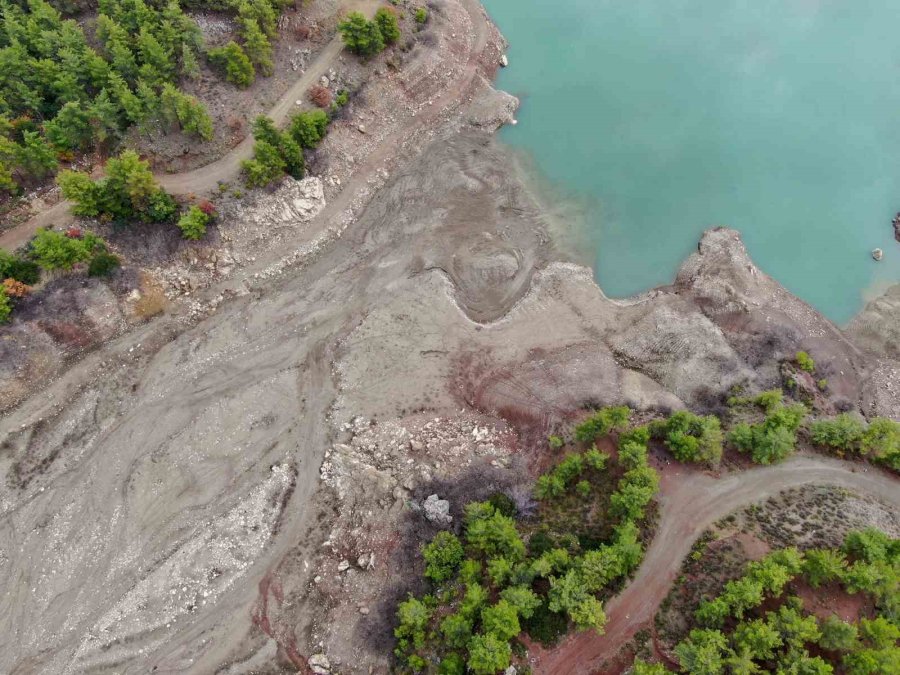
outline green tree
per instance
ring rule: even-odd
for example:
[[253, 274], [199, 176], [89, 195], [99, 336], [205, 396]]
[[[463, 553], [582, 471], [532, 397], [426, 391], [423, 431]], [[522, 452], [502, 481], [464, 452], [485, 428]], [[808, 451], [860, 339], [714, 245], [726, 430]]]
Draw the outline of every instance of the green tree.
[[351, 12], [337, 25], [345, 44], [350, 51], [362, 56], [370, 56], [382, 51], [385, 46], [385, 42], [377, 23], [367, 20], [361, 12]]
[[854, 650], [857, 646], [858, 632], [857, 627], [841, 620], [836, 616], [832, 615], [823, 620], [820, 626], [821, 636], [818, 643], [824, 650], [847, 652]]
[[657, 663], [649, 663], [645, 662], [638, 657], [634, 662], [632, 672], [633, 675], [666, 675], [670, 672], [661, 664]]
[[245, 175], [245, 182], [250, 187], [261, 187], [269, 184], [283, 175], [286, 167], [286, 163], [276, 147], [264, 141], [256, 141], [254, 148], [254, 157], [250, 160], [244, 160], [241, 165]]
[[811, 373], [815, 371], [816, 366], [814, 361], [806, 351], [798, 351], [795, 356], [795, 360], [799, 368], [804, 371]]
[[493, 675], [498, 671], [504, 670], [510, 665], [511, 655], [511, 648], [508, 642], [492, 634], [488, 633], [473, 636], [468, 645], [469, 656], [467, 664], [470, 672], [476, 675]]
[[394, 43], [400, 38], [401, 34], [396, 14], [391, 8], [379, 8], [374, 15], [374, 21], [378, 27], [385, 44], [390, 45]]
[[210, 140], [213, 136], [213, 128], [212, 121], [204, 105], [194, 97], [185, 94], [176, 89], [173, 85], [166, 83], [162, 88], [160, 96], [161, 109], [166, 119], [171, 123], [177, 122], [186, 133], [197, 135], [204, 140]]
[[94, 252], [94, 247], [97, 242], [97, 238], [69, 238], [60, 232], [38, 228], [29, 246], [29, 255], [45, 270], [67, 270], [72, 268], [76, 263], [88, 261]]
[[30, 131], [24, 131], [22, 135], [22, 142], [19, 149], [17, 164], [26, 172], [37, 177], [42, 177], [55, 170], [58, 164], [56, 154], [52, 147], [42, 138], [38, 132]]
[[516, 609], [512, 604], [505, 600], [501, 599], [497, 604], [482, 609], [481, 618], [482, 629], [487, 633], [494, 634], [499, 638], [507, 641], [518, 634], [521, 630]]
[[528, 619], [532, 617], [535, 611], [541, 604], [541, 600], [531, 589], [526, 586], [512, 586], [501, 591], [500, 597], [514, 607], [521, 618]]
[[44, 124], [45, 133], [48, 139], [57, 149], [65, 151], [72, 151], [88, 147], [94, 135], [89, 112], [80, 102], [68, 102], [60, 110], [54, 118]]
[[422, 552], [426, 565], [425, 576], [436, 583], [441, 583], [451, 578], [463, 560], [465, 555], [462, 545], [455, 535], [447, 531], [441, 531], [435, 535], [431, 542], [422, 547]]
[[735, 628], [732, 639], [737, 651], [747, 651], [755, 660], [768, 660], [774, 657], [776, 650], [782, 646], [782, 638], [776, 629], [763, 620], [758, 619], [740, 624]]
[[200, 68], [196, 53], [192, 47], [186, 43], [182, 44], [181, 59], [181, 73], [187, 78], [191, 80], [197, 80], [200, 76]]
[[855, 417], [847, 413], [843, 413], [830, 420], [822, 420], [814, 422], [810, 425], [810, 435], [815, 444], [829, 447], [848, 452], [857, 448], [859, 442], [863, 437], [864, 425]]
[[688, 639], [678, 644], [675, 649], [676, 655], [683, 670], [692, 675], [718, 675], [724, 672], [724, 654], [727, 647], [727, 640], [724, 634], [717, 630], [694, 629], [690, 633]]
[[208, 50], [207, 54], [212, 64], [224, 71], [228, 81], [240, 87], [248, 87], [255, 80], [255, 71], [252, 63], [242, 48], [235, 41], [231, 41], [224, 46]]
[[448, 615], [441, 621], [440, 630], [447, 645], [454, 648], [464, 648], [471, 638], [473, 626], [473, 622], [467, 617], [457, 613]]
[[845, 557], [841, 552], [828, 549], [814, 549], [806, 552], [803, 570], [805, 576], [812, 587], [817, 588], [822, 584], [841, 579], [847, 565]]
[[106, 251], [101, 251], [93, 255], [89, 262], [88, 269], [88, 276], [93, 277], [104, 277], [108, 276], [120, 266], [120, 261], [118, 257], [113, 254]]
[[[467, 504], [465, 511], [466, 539], [470, 545], [491, 557], [503, 556], [513, 560], [520, 560], [524, 555], [525, 547], [515, 527], [514, 521], [510, 518], [499, 513], [490, 505], [485, 503]], [[486, 505], [489, 509], [484, 509], [482, 505]]]
[[417, 649], [424, 645], [427, 625], [431, 617], [431, 612], [426, 605], [411, 595], [407, 600], [399, 604], [397, 612], [399, 624], [395, 631], [395, 637], [407, 640]]
[[322, 109], [316, 109], [311, 111], [299, 113], [292, 118], [289, 129], [290, 134], [299, 145], [303, 148], [315, 148], [323, 137], [324, 138], [329, 121], [328, 116]]
[[900, 640], [900, 627], [883, 617], [879, 616], [872, 619], [864, 618], [860, 620], [859, 628], [859, 632], [862, 638], [867, 644], [876, 649], [883, 649], [897, 645], [898, 640]]
[[255, 19], [249, 17], [240, 19], [241, 33], [244, 40], [244, 50], [247, 56], [260, 73], [264, 76], [269, 76], [273, 73], [272, 50], [271, 44]]
[[204, 236], [211, 217], [197, 206], [191, 206], [181, 217], [177, 224], [185, 239], [198, 240]]

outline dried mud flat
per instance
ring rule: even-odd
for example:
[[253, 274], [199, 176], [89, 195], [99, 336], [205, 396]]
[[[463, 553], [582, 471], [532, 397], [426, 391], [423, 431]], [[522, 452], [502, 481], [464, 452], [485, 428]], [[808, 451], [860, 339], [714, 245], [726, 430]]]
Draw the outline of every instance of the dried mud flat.
[[[638, 408], [707, 407], [734, 382], [762, 388], [777, 382], [779, 359], [806, 348], [826, 371], [832, 396], [868, 413], [898, 417], [897, 364], [888, 350], [866, 351], [755, 267], [735, 231], [710, 230], [671, 286], [622, 303], [606, 299], [586, 269], [570, 263], [553, 247], [550, 223], [509, 153], [476, 127], [504, 112], [509, 101], [476, 87], [470, 107], [447, 117], [425, 149], [401, 165], [352, 223], [334, 208], [319, 215], [339, 223], [340, 237], [309, 250], [300, 263], [265, 273], [186, 331], [171, 322], [151, 323], [109, 344], [0, 420], [0, 466], [6, 478], [0, 497], [0, 580], [5, 591], [0, 622], [0, 671], [14, 673], [289, 672], [306, 668], [309, 656], [320, 671], [383, 672], [388, 668], [391, 601], [414, 576], [414, 539], [433, 528], [414, 507], [434, 490], [450, 497], [450, 516], [457, 515], [463, 498], [493, 484], [515, 486], [526, 474], [530, 436], [587, 403], [626, 402]], [[773, 487], [816, 478], [871, 489], [873, 477], [853, 473], [840, 463], [806, 458], [746, 483], [742, 489], [699, 475], [683, 478], [673, 496], [708, 494], [709, 513]], [[664, 541], [677, 549], [700, 522], [684, 524], [675, 509]], [[678, 566], [671, 551], [660, 548], [647, 558]], [[869, 333], [890, 318], [865, 322]]]

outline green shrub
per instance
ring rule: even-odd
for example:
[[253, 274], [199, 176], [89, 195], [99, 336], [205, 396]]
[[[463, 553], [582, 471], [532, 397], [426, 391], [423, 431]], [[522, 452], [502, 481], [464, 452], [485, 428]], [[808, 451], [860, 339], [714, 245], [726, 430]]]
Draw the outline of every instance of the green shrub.
[[456, 536], [446, 531], [441, 531], [421, 550], [426, 563], [425, 576], [436, 583], [441, 583], [451, 578], [465, 556], [462, 545]]
[[465, 660], [458, 652], [453, 652], [442, 659], [438, 666], [438, 675], [465, 675]]
[[10, 278], [27, 285], [34, 285], [40, 280], [40, 268], [35, 262], [12, 254], [4, 250], [0, 249], [0, 281]]
[[93, 256], [89, 262], [88, 271], [88, 276], [93, 277], [104, 277], [108, 276], [120, 266], [120, 261], [118, 257], [106, 251], [101, 251]]
[[816, 367], [815, 363], [811, 356], [806, 351], [798, 351], [795, 356], [795, 360], [798, 367], [805, 372], [813, 373]]
[[401, 34], [396, 14], [391, 8], [379, 8], [374, 15], [374, 21], [377, 26], [385, 44], [389, 45], [394, 43], [400, 38]]
[[41, 268], [48, 270], [68, 270], [78, 263], [88, 261], [94, 254], [105, 250], [105, 246], [102, 240], [94, 235], [87, 233], [80, 238], [70, 238], [60, 232], [38, 228], [29, 246], [29, 254]]
[[574, 432], [575, 439], [582, 442], [591, 441], [614, 430], [624, 429], [628, 424], [632, 410], [625, 406], [605, 408], [598, 410], [583, 422], [575, 427]]
[[248, 87], [255, 79], [255, 71], [252, 63], [242, 48], [235, 41], [231, 41], [222, 47], [209, 49], [207, 55], [211, 63], [224, 72], [227, 80], [240, 87]]
[[292, 118], [289, 127], [289, 133], [301, 148], [308, 149], [315, 148], [325, 136], [329, 120], [327, 114], [322, 110], [317, 109], [299, 113]]
[[576, 485], [576, 492], [580, 497], [585, 498], [589, 496], [591, 491], [591, 484], [585, 480], [581, 480]]
[[555, 435], [550, 435], [548, 438], [548, 445], [553, 449], [560, 449], [565, 443], [563, 438], [559, 436]]
[[683, 462], [704, 463], [715, 465], [721, 460], [723, 436], [718, 418], [714, 416], [701, 417], [687, 411], [677, 411], [670, 416], [663, 425], [655, 425], [656, 432], [663, 437], [666, 445], [670, 449], [677, 460]]
[[859, 443], [863, 437], [865, 428], [862, 422], [848, 413], [843, 413], [832, 419], [813, 422], [810, 426], [811, 439], [815, 444], [828, 447], [847, 452], [857, 449]]
[[426, 9], [421, 7], [416, 9], [414, 17], [416, 22], [419, 24], [423, 24], [427, 22], [428, 18], [428, 13]]
[[277, 129], [272, 120], [264, 116], [258, 116], [253, 125], [253, 133], [255, 141], [253, 160], [244, 160], [241, 164], [246, 184], [250, 187], [263, 187], [282, 177], [285, 172], [296, 178], [302, 178], [305, 171], [305, 163], [302, 148], [290, 132], [282, 132]]
[[12, 303], [6, 292], [5, 288], [0, 283], [0, 323], [5, 323], [9, 321], [9, 318], [12, 312]]
[[206, 233], [207, 226], [211, 220], [211, 216], [206, 213], [197, 206], [191, 206], [181, 217], [177, 224], [185, 239], [198, 240], [202, 238]]
[[351, 52], [363, 56], [371, 56], [382, 51], [385, 46], [385, 40], [378, 25], [373, 21], [367, 20], [361, 12], [350, 12], [343, 21], [338, 24], [338, 29], [342, 36], [344, 43]]
[[801, 404], [786, 406], [779, 403], [771, 408], [763, 421], [756, 424], [740, 423], [734, 426], [728, 435], [728, 441], [740, 451], [750, 453], [752, 460], [760, 464], [768, 464], [781, 461], [793, 452], [796, 442], [796, 433], [806, 414], [806, 408]]

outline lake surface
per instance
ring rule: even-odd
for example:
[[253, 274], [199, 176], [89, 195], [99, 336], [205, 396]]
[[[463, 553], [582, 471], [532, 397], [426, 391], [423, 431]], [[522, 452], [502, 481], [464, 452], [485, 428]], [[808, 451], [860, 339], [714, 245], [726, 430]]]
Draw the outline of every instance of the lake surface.
[[[484, 0], [486, 7], [510, 43], [510, 67], [500, 72], [497, 86], [523, 99], [517, 126], [504, 128], [500, 138], [530, 154], [544, 181], [585, 209], [584, 225], [597, 280], [608, 296], [627, 296], [671, 281], [680, 262], [693, 250], [703, 229], [720, 224], [740, 229], [753, 259], [768, 273], [838, 323], [848, 321], [871, 295], [900, 279], [900, 244], [894, 241], [890, 222], [900, 205], [900, 2], [891, 0]], [[870, 254], [878, 246], [885, 251], [884, 261], [874, 263]]]

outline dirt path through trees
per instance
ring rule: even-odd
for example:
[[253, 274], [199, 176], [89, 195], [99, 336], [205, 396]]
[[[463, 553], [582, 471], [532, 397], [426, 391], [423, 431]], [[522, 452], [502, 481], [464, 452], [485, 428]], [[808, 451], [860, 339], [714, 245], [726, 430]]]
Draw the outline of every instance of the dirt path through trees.
[[612, 657], [642, 626], [651, 621], [674, 581], [682, 563], [698, 536], [713, 523], [740, 508], [765, 499], [789, 488], [812, 484], [827, 484], [847, 488], [882, 500], [900, 510], [900, 492], [896, 478], [874, 468], [824, 457], [797, 456], [780, 465], [757, 468], [718, 479], [681, 465], [670, 464], [663, 473], [660, 496], [661, 518], [655, 539], [647, 551], [645, 559], [632, 582], [606, 606], [608, 620], [606, 632], [602, 637], [588, 631], [575, 635], [553, 650], [537, 650], [534, 672], [583, 674], [599, 672], [604, 661]]

